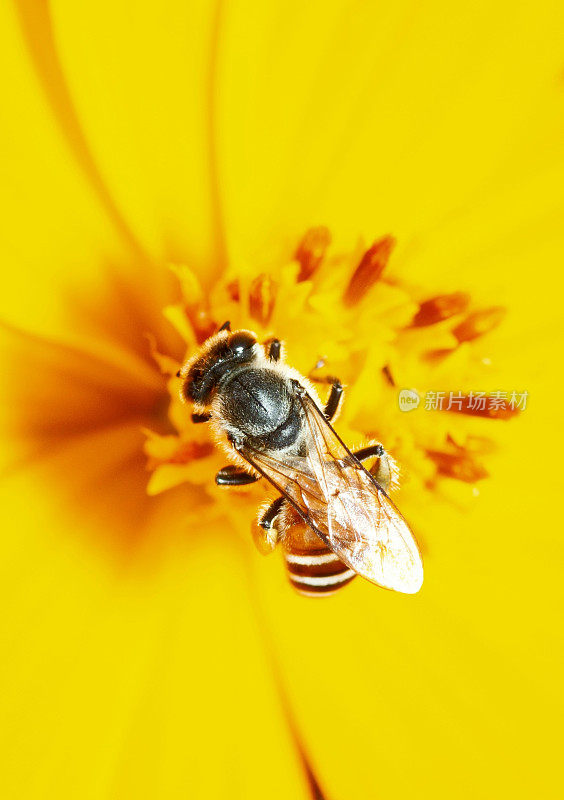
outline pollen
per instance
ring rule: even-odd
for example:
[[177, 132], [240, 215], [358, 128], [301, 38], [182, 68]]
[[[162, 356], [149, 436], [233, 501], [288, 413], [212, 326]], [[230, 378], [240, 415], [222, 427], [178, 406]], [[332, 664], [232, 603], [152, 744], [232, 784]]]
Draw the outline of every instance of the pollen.
[[454, 293], [437, 296], [421, 303], [418, 311], [414, 318], [412, 323], [414, 327], [422, 327], [432, 325], [452, 317], [465, 311], [469, 306], [471, 299], [470, 294], [465, 292], [456, 292]]
[[502, 321], [506, 313], [505, 308], [499, 306], [483, 310], [479, 310], [472, 313], [458, 325], [454, 328], [453, 333], [460, 342], [470, 341], [491, 331], [497, 327]]
[[488, 477], [488, 473], [484, 466], [469, 453], [465, 451], [453, 453], [429, 450], [426, 453], [436, 466], [438, 475], [453, 478], [467, 483], [474, 484], [478, 481]]
[[373, 244], [363, 255], [346, 288], [343, 300], [346, 306], [355, 305], [361, 301], [370, 289], [380, 278], [387, 265], [396, 242], [392, 236], [387, 235]]
[[276, 280], [269, 274], [263, 273], [256, 277], [251, 283], [249, 293], [249, 313], [251, 318], [262, 326], [265, 326], [270, 321], [276, 301], [276, 296], [278, 284]]
[[323, 226], [319, 226], [311, 229], [307, 232], [296, 250], [295, 258], [301, 267], [297, 278], [299, 282], [307, 280], [316, 272], [321, 265], [324, 259], [331, 242], [331, 235], [329, 229]]

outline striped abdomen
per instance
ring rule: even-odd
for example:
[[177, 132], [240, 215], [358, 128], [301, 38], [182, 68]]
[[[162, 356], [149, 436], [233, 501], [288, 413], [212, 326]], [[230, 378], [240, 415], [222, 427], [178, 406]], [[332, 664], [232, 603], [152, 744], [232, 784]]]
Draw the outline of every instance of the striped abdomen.
[[320, 597], [332, 594], [352, 580], [356, 573], [340, 560], [324, 543], [306, 523], [297, 520], [287, 528], [283, 541], [283, 545], [288, 576], [293, 587], [302, 595]]

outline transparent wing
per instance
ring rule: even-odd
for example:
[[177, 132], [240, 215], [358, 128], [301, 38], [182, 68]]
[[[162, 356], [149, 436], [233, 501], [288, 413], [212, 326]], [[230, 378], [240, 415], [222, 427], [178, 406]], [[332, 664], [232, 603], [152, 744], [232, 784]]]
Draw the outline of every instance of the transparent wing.
[[422, 585], [423, 571], [421, 557], [415, 540], [405, 521], [388, 496], [346, 447], [310, 396], [302, 388], [298, 387], [306, 435], [306, 446], [303, 455], [279, 458], [243, 446], [239, 452], [288, 498], [303, 518], [341, 559], [357, 573], [382, 587], [405, 593], [416, 593]]

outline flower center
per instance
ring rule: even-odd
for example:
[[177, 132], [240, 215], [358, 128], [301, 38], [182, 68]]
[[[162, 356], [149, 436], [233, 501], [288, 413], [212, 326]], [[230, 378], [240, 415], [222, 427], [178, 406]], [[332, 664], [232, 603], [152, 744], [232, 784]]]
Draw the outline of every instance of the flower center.
[[[164, 311], [185, 340], [188, 358], [229, 318], [232, 329], [251, 329], [261, 341], [274, 336], [284, 341], [286, 362], [313, 378], [335, 375], [347, 386], [347, 395], [337, 428], [350, 445], [369, 439], [379, 439], [401, 465], [403, 481], [426, 492], [440, 489], [444, 480], [456, 481], [477, 495], [476, 484], [488, 476], [486, 462], [496, 443], [491, 421], [507, 421], [519, 412], [518, 404], [512, 401], [511, 387], [489, 392], [495, 361], [495, 340], [490, 335], [502, 322], [505, 312], [501, 306], [475, 307], [470, 292], [429, 293], [413, 288], [403, 274], [393, 267], [396, 239], [386, 234], [371, 245], [345, 254], [332, 251], [330, 231], [322, 226], [307, 231], [289, 262], [254, 270], [230, 268], [209, 292], [204, 291], [195, 274], [186, 266], [174, 267], [182, 288], [182, 302]], [[165, 437], [151, 432], [146, 442], [151, 494], [186, 481], [213, 485], [214, 469], [224, 461], [204, 425], [193, 425], [189, 409], [180, 404], [176, 362], [168, 366], [170, 399], [169, 416], [175, 433]]]

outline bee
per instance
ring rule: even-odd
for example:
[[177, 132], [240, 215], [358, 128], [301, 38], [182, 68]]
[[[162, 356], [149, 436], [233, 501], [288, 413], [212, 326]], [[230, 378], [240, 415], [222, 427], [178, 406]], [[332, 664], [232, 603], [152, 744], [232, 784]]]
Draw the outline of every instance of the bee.
[[[379, 443], [351, 453], [331, 424], [340, 407], [344, 390], [338, 379], [331, 378], [328, 399], [323, 407], [311, 382], [283, 361], [281, 340], [271, 339], [261, 344], [254, 333], [247, 330], [232, 331], [227, 321], [179, 371], [181, 400], [193, 404], [192, 422], [211, 424], [217, 440], [225, 446], [233, 462], [220, 470], [215, 479], [218, 486], [244, 486], [264, 478], [276, 489], [277, 498], [260, 512], [256, 530], [260, 550], [268, 552], [281, 542], [291, 583], [304, 596], [325, 596], [336, 591], [358, 575], [383, 588], [410, 594], [417, 593], [423, 582], [423, 566], [415, 537], [387, 493], [394, 471], [394, 463]], [[376, 459], [370, 471], [361, 462]]]

